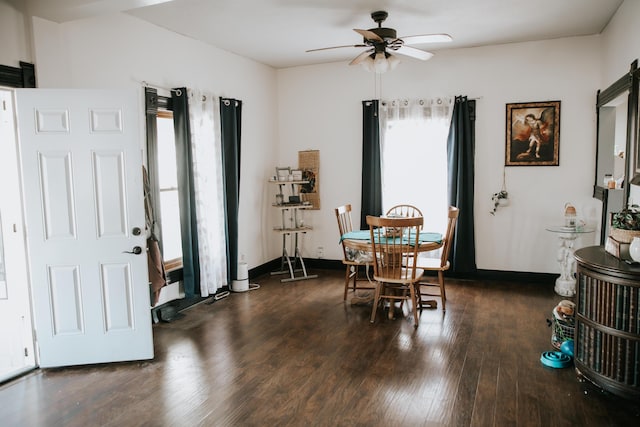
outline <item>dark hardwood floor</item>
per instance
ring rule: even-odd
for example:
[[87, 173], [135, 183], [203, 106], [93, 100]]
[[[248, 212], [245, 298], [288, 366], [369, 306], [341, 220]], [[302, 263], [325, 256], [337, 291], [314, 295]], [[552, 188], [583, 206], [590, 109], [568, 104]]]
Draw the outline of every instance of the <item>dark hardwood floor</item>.
[[277, 278], [262, 277], [259, 290], [229, 296], [212, 304], [200, 304], [186, 311], [186, 317], [171, 323], [154, 325], [155, 359], [150, 361], [45, 370], [38, 370], [0, 386], [0, 426], [438, 426], [640, 426], [640, 402], [631, 402], [606, 393], [587, 383], [578, 382], [574, 369], [552, 369], [541, 366], [540, 354], [551, 349], [551, 332], [545, 320], [562, 297], [555, 295], [552, 284], [448, 280], [447, 311], [423, 310], [417, 330], [407, 312], [390, 321], [382, 311], [374, 325], [369, 323], [371, 306], [354, 306], [342, 302], [343, 271], [318, 271], [319, 279], [281, 284]]

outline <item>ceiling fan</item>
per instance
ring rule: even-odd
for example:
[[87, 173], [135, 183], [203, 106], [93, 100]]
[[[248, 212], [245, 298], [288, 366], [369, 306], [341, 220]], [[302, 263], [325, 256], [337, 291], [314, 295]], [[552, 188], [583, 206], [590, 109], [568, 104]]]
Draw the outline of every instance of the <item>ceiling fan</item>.
[[360, 64], [370, 71], [381, 73], [394, 68], [400, 61], [393, 53], [399, 54], [422, 60], [429, 60], [434, 54], [409, 46], [415, 44], [442, 42], [449, 42], [453, 39], [447, 34], [429, 34], [398, 37], [395, 29], [382, 27], [382, 23], [388, 16], [387, 11], [376, 11], [371, 13], [371, 17], [379, 26], [368, 30], [358, 29], [353, 30], [362, 35], [364, 40], [362, 44], [338, 46], [306, 50], [309, 52], [349, 47], [368, 48], [355, 57], [348, 65]]

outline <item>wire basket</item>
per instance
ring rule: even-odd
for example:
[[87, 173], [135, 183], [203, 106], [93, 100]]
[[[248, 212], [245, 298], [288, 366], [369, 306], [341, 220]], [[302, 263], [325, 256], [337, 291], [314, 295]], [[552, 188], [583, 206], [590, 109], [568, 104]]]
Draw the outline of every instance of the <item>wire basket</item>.
[[551, 342], [554, 348], [559, 350], [563, 342], [569, 340], [573, 340], [575, 333], [575, 326], [569, 323], [555, 318], [553, 322]]

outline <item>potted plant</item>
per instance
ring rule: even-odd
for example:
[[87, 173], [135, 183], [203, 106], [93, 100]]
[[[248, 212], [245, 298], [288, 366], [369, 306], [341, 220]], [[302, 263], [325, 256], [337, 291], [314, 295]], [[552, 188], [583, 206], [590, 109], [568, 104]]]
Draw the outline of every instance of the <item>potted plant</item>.
[[508, 193], [505, 189], [493, 194], [491, 199], [493, 203], [493, 207], [492, 211], [489, 212], [494, 216], [496, 211], [499, 206], [507, 206], [508, 204]]
[[490, 211], [491, 215], [495, 215], [498, 207], [503, 206], [508, 206], [509, 203], [506, 182], [506, 167], [503, 170], [503, 175], [502, 186], [500, 191], [493, 194], [491, 198], [493, 205], [493, 209]]
[[612, 213], [611, 222], [610, 235], [619, 242], [624, 243], [630, 243], [634, 237], [640, 237], [640, 207], [637, 205], [630, 205], [618, 212]]

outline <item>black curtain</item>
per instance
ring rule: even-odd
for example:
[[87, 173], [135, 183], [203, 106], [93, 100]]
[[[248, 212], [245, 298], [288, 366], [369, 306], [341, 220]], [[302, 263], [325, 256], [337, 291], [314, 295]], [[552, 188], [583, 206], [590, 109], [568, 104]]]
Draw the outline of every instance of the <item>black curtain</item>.
[[228, 283], [237, 278], [238, 248], [238, 215], [240, 180], [241, 140], [241, 121], [242, 101], [228, 98], [220, 98], [222, 153], [224, 172], [225, 202], [227, 253], [227, 269]]
[[19, 61], [19, 67], [15, 67], [0, 65], [0, 86], [6, 86], [18, 88], [37, 88], [36, 79], [35, 64]]
[[178, 173], [179, 205], [181, 224], [183, 263], [183, 282], [185, 294], [187, 298], [200, 294], [199, 256], [197, 232], [197, 222], [195, 204], [194, 182], [192, 168], [192, 153], [190, 141], [190, 131], [187, 92], [186, 87], [171, 90], [175, 134], [176, 154], [176, 164], [183, 166], [177, 168]]
[[453, 272], [464, 273], [472, 273], [476, 271], [474, 220], [474, 169], [475, 123], [475, 101], [469, 101], [465, 95], [456, 97], [447, 144], [448, 168], [449, 174], [448, 178], [449, 204], [458, 208], [460, 211], [450, 257], [451, 268]]
[[361, 208], [360, 229], [369, 229], [366, 220], [366, 215], [380, 216], [382, 212], [381, 160], [380, 145], [379, 104], [378, 100], [362, 101], [363, 109], [363, 134], [362, 157], [362, 176], [361, 199]]

